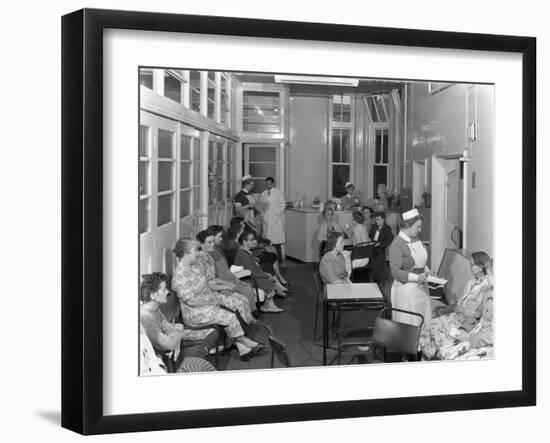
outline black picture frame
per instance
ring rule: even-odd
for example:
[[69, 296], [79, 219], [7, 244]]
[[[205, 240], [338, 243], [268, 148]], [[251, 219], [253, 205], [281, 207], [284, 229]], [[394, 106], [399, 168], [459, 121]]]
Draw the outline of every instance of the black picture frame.
[[[536, 38], [528, 37], [445, 32], [236, 18], [88, 9], [83, 9], [62, 17], [62, 363], [62, 426], [82, 434], [96, 434], [342, 418], [536, 405], [536, 76]], [[385, 399], [296, 404], [107, 416], [103, 414], [102, 342], [103, 184], [102, 116], [103, 32], [107, 28], [153, 31], [160, 31], [375, 44], [433, 48], [446, 48], [517, 53], [522, 55], [522, 155], [523, 165], [522, 188], [523, 199], [522, 260], [522, 353], [522, 389], [514, 391]]]

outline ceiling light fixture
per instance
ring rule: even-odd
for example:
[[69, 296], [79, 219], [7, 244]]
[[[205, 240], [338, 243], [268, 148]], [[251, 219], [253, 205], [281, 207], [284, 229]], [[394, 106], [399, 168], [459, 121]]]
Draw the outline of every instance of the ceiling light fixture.
[[305, 76], [293, 75], [275, 75], [274, 78], [276, 83], [284, 83], [297, 84], [314, 85], [337, 86], [358, 87], [359, 79], [348, 78], [326, 77]]

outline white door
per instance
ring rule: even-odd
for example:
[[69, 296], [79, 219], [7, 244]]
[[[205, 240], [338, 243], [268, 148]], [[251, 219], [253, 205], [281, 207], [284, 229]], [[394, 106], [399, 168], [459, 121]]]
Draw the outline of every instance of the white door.
[[432, 269], [437, 269], [440, 263], [446, 248], [457, 249], [462, 248], [462, 215], [463, 207], [462, 176], [461, 165], [457, 156], [453, 158], [439, 158], [435, 156], [432, 159], [432, 182], [431, 235], [431, 255], [430, 260]]
[[173, 269], [174, 259], [172, 250], [177, 238], [177, 193], [179, 179], [176, 175], [177, 149], [179, 145], [179, 126], [176, 122], [140, 111], [140, 204], [139, 209], [140, 231], [140, 273], [159, 271], [171, 275]]
[[445, 248], [456, 249], [461, 249], [461, 214], [462, 198], [460, 172], [460, 163], [456, 160], [446, 160], [445, 195], [445, 217], [444, 221], [445, 237]]

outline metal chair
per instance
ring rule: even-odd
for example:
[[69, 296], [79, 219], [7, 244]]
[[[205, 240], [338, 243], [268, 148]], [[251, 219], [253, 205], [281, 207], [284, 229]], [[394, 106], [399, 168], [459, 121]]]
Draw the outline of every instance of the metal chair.
[[159, 352], [167, 368], [168, 372], [176, 372], [184, 357], [189, 354], [186, 350], [190, 350], [195, 347], [200, 347], [204, 348], [204, 356], [208, 355], [211, 348], [215, 347], [214, 361], [214, 367], [218, 368], [220, 349], [225, 348], [225, 333], [222, 326], [215, 324], [211, 324], [198, 327], [194, 326], [185, 325], [181, 313], [181, 309], [178, 298], [174, 291], [170, 290], [167, 296], [167, 303], [160, 305], [160, 309], [168, 321], [172, 321], [184, 324], [184, 328], [190, 330], [204, 330], [213, 329], [217, 332], [210, 334], [201, 340], [182, 340], [181, 346], [181, 351], [178, 359], [174, 359], [174, 353]]
[[[314, 272], [313, 276], [315, 292], [316, 292], [315, 317], [314, 323], [313, 338], [312, 340], [313, 344], [316, 344], [318, 339], [317, 335], [318, 323], [319, 312], [321, 307], [323, 303], [324, 289], [324, 285], [318, 272]], [[335, 320], [335, 313], [336, 315], [335, 304], [329, 303], [328, 307], [329, 311], [332, 311], [332, 323], [334, 326]]]
[[[342, 358], [342, 353], [355, 348], [355, 353], [350, 362], [351, 363], [358, 355], [366, 352], [371, 353], [373, 346], [373, 326], [365, 318], [361, 318], [361, 313], [384, 310], [385, 306], [385, 301], [360, 301], [345, 303], [340, 303], [336, 305], [337, 313], [337, 323], [336, 328], [338, 356], [337, 354], [338, 364], [341, 364]], [[360, 316], [353, 325], [349, 324], [345, 327], [344, 322], [346, 319], [346, 312], [351, 312], [358, 313], [356, 317]]]
[[276, 354], [278, 359], [283, 366], [288, 367], [292, 366], [288, 355], [286, 349], [286, 345], [279, 338], [275, 337], [270, 327], [264, 323], [258, 322], [257, 324], [263, 328], [270, 344], [271, 350], [271, 360], [270, 367], [274, 369], [275, 359]]
[[[412, 356], [416, 361], [418, 353], [418, 343], [422, 327], [424, 323], [424, 318], [421, 314], [395, 308], [384, 308], [379, 314], [375, 321], [372, 341], [376, 348], [382, 348], [382, 361], [386, 360], [386, 351], [394, 352], [398, 352]], [[418, 317], [419, 321], [419, 325], [413, 325], [395, 321], [387, 316], [394, 312], [399, 312]]]
[[362, 242], [354, 246], [351, 252], [351, 256], [352, 264], [354, 260], [365, 259], [369, 259], [368, 263], [364, 266], [353, 268], [349, 279], [355, 282], [355, 277], [357, 273], [362, 273], [370, 271], [372, 267], [372, 260], [375, 242]]

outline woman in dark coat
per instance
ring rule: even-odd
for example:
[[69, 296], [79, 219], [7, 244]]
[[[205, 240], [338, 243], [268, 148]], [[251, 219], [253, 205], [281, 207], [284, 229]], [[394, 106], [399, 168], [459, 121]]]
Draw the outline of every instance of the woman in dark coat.
[[391, 274], [388, 266], [386, 262], [386, 250], [392, 244], [393, 236], [390, 226], [385, 223], [386, 214], [383, 212], [377, 212], [374, 216], [375, 223], [372, 226], [369, 235], [371, 239], [375, 242], [372, 261], [372, 277], [375, 282], [380, 282], [391, 279]]

